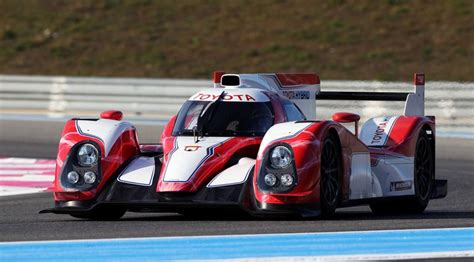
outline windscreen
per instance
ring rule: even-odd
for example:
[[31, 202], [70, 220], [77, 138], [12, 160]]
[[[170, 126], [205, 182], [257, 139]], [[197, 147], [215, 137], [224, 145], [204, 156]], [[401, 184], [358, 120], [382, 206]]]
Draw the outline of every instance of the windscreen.
[[[183, 106], [178, 114], [176, 122], [173, 131], [173, 136], [192, 136], [195, 129], [201, 128], [200, 132], [204, 136], [263, 136], [266, 132], [273, 124], [274, 120], [274, 116], [270, 102], [219, 102], [212, 106], [210, 101], [187, 101]], [[197, 126], [200, 120], [202, 127]], [[205, 117], [205, 121], [201, 120]]]

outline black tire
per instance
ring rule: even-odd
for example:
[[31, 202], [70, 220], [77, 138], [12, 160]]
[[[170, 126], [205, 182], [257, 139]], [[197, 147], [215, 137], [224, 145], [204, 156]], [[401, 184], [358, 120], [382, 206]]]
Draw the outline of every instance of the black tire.
[[77, 218], [94, 220], [107, 221], [111, 221], [120, 219], [126, 212], [127, 211], [126, 209], [118, 208], [99, 208], [86, 212], [77, 213], [69, 214], [73, 217]]
[[414, 178], [415, 192], [415, 196], [411, 202], [408, 207], [411, 211], [418, 213], [423, 212], [426, 208], [432, 195], [435, 179], [435, 168], [434, 149], [430, 140], [424, 129], [420, 134], [417, 141], [416, 150], [415, 163], [414, 167], [415, 171]]
[[370, 205], [371, 209], [374, 213], [393, 213], [397, 212], [406, 213], [421, 213], [426, 209], [432, 194], [434, 185], [435, 177], [434, 149], [433, 145], [425, 131], [422, 130], [419, 135], [417, 140], [414, 164], [414, 181], [415, 195], [411, 198], [400, 200], [393, 200], [384, 202], [374, 203]]
[[324, 139], [321, 154], [320, 184], [320, 200], [321, 216], [325, 217], [329, 217], [333, 215], [339, 202], [341, 193], [340, 187], [341, 167], [341, 152], [336, 140], [331, 134]]

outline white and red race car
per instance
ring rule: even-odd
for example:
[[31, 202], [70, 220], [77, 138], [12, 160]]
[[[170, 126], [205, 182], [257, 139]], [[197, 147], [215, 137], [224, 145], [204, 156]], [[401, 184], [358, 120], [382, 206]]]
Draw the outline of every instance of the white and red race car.
[[[242, 210], [254, 215], [274, 215], [297, 214], [304, 216], [329, 216], [339, 207], [369, 203], [374, 212], [423, 212], [430, 199], [446, 197], [447, 191], [447, 180], [435, 180], [435, 117], [424, 115], [424, 74], [414, 74], [415, 91], [411, 93], [363, 92], [325, 92], [320, 90], [320, 80], [316, 74], [228, 74], [214, 72], [214, 88], [203, 90], [191, 97], [165, 127], [159, 144], [139, 144], [134, 126], [123, 120], [121, 111], [107, 111], [102, 113], [100, 119], [71, 118], [65, 125], [59, 145], [54, 186], [55, 208], [40, 211], [46, 213], [69, 214], [75, 217], [99, 219], [119, 219], [126, 211], [143, 212], [176, 212], [185, 214]], [[330, 120], [315, 120], [318, 100], [360, 100], [405, 101], [404, 114], [396, 116], [377, 116], [366, 121], [359, 130], [358, 123], [360, 117], [355, 113], [336, 112]], [[355, 131], [350, 131], [342, 123], [355, 123]]]

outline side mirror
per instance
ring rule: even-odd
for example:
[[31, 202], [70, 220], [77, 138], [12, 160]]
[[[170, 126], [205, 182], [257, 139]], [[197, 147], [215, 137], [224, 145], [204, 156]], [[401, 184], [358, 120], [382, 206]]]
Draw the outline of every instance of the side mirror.
[[355, 135], [357, 138], [358, 134], [358, 121], [360, 120], [360, 116], [357, 114], [355, 114], [347, 112], [338, 112], [334, 114], [333, 113], [332, 119], [337, 122], [342, 123], [346, 123], [355, 122]]
[[123, 113], [121, 111], [115, 110], [108, 110], [110, 111], [105, 111], [100, 114], [100, 118], [103, 119], [108, 119], [115, 120], [119, 121], [123, 119]]

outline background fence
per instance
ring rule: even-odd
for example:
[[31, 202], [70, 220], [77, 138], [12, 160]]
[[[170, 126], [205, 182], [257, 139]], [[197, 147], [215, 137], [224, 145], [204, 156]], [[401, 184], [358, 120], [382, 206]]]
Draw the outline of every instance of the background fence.
[[[2, 115], [34, 115], [62, 117], [75, 116], [96, 116], [103, 110], [114, 109], [123, 110], [126, 118], [132, 120], [165, 120], [178, 111], [182, 103], [193, 94], [204, 88], [212, 87], [212, 82], [208, 80], [154, 79], [118, 78], [68, 77], [14, 76], [0, 75], [0, 108]], [[453, 82], [427, 81], [426, 86], [426, 115], [436, 115], [438, 130], [442, 132], [454, 132], [472, 134], [474, 126], [474, 83], [459, 83]], [[335, 111], [346, 111], [359, 113], [363, 120], [369, 117], [381, 115], [402, 114], [404, 102], [356, 101], [317, 101], [317, 112], [318, 118], [329, 118]], [[321, 82], [321, 90], [328, 91], [413, 91], [412, 83], [368, 81], [342, 81], [329, 80]]]

